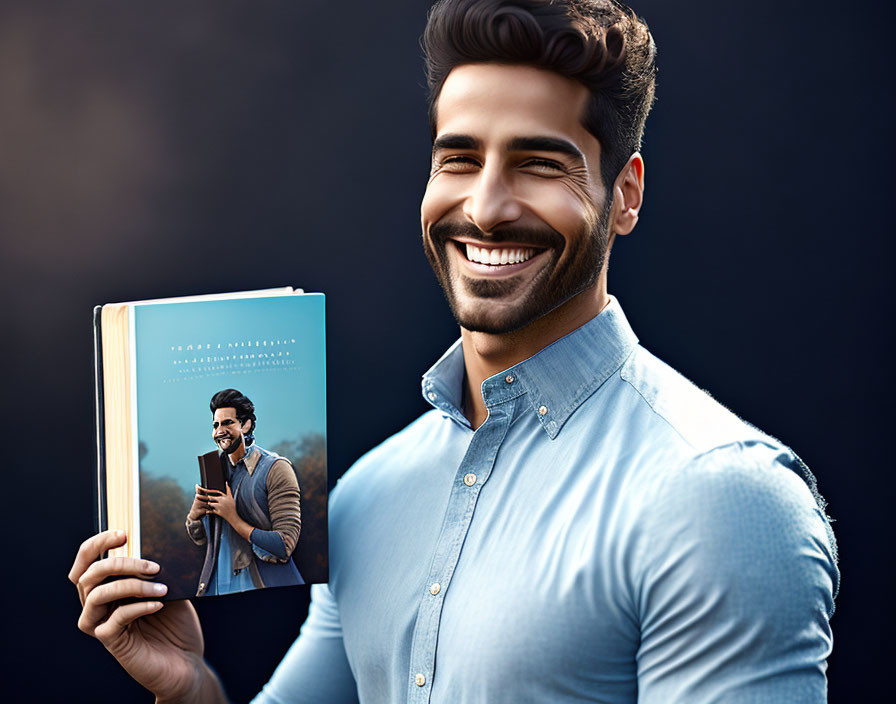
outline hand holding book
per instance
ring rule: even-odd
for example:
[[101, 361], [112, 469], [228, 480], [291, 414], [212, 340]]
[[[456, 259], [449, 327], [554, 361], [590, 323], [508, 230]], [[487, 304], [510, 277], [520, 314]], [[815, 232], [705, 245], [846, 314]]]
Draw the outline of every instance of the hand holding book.
[[[133, 678], [156, 695], [158, 702], [226, 702], [219, 680], [202, 659], [203, 639], [195, 609], [183, 598], [305, 583], [296, 562], [304, 559], [310, 582], [326, 581], [326, 432], [324, 296], [286, 289], [108, 304], [94, 311], [98, 467], [96, 485], [98, 533], [81, 545], [68, 578], [76, 585], [82, 606], [78, 628], [99, 640]], [[300, 481], [308, 490], [303, 550], [296, 551], [301, 524]], [[234, 497], [227, 478], [240, 472], [242, 490]], [[194, 485], [196, 466], [189, 456], [199, 458], [200, 485]], [[220, 321], [240, 321], [238, 332]], [[239, 545], [254, 534], [259, 544]], [[258, 518], [255, 528], [240, 516]], [[255, 432], [259, 417], [264, 425], [261, 433]]]
[[197, 484], [195, 487], [195, 493], [192, 505], [188, 514], [187, 519], [192, 522], [200, 521], [208, 512], [209, 507], [204, 488]]
[[150, 561], [126, 557], [97, 559], [109, 550], [124, 546], [127, 541], [124, 531], [105, 531], [90, 538], [81, 545], [68, 578], [76, 585], [83, 608], [78, 624], [82, 631], [97, 638], [135, 680], [155, 694], [158, 702], [227, 702], [216, 676], [202, 660], [203, 638], [197, 615], [191, 603], [185, 600], [163, 603], [157, 599], [167, 591], [167, 586], [147, 579], [159, 571], [159, 565]]
[[240, 517], [237, 511], [236, 504], [229, 485], [225, 484], [226, 493], [215, 490], [206, 490], [198, 486], [198, 490], [204, 491], [208, 507], [208, 513], [217, 515], [224, 519], [240, 536], [249, 541], [254, 527]]

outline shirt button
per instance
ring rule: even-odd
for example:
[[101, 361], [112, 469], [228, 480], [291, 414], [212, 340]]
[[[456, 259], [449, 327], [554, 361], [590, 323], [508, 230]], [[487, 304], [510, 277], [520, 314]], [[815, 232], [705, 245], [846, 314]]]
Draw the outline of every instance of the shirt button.
[[473, 486], [476, 482], [477, 478], [474, 473], [469, 473], [464, 476], [463, 482], [464, 480], [465, 485], [469, 486]]
[[435, 582], [430, 586], [429, 590], [431, 594], [431, 595], [435, 596], [436, 595], [440, 592], [441, 587], [439, 583]]
[[515, 378], [511, 375], [507, 375], [505, 379], [506, 383], [510, 384], [513, 383], [514, 379]]
[[436, 394], [433, 392], [429, 392], [428, 394], [428, 398], [432, 401], [434, 401], [436, 398]]
[[538, 411], [541, 416], [543, 416], [547, 414], [548, 410], [546, 406], [544, 405], [543, 405], [539, 407]]
[[422, 673], [417, 673], [414, 680], [416, 685], [419, 687], [425, 686], [426, 680], [425, 675]]

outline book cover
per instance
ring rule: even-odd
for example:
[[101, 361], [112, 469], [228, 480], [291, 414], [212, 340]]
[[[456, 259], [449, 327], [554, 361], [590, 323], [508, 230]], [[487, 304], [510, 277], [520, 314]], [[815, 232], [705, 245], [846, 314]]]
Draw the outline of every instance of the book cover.
[[[237, 592], [260, 587], [325, 582], [328, 576], [324, 298], [323, 294], [287, 294], [240, 298], [176, 299], [127, 304], [115, 320], [111, 309], [99, 325], [97, 379], [99, 464], [98, 511], [101, 527], [129, 529], [129, 554], [156, 561], [163, 567], [158, 579], [169, 585], [168, 599]], [[199, 484], [213, 488], [223, 478], [240, 518], [252, 525], [251, 542], [239, 536], [221, 516], [204, 514], [199, 524], [187, 521]], [[230, 454], [219, 445], [218, 416], [209, 406], [214, 396], [231, 389], [255, 406], [252, 422], [233, 421], [231, 430], [244, 452]], [[241, 462], [232, 463], [237, 454], [245, 454]]]

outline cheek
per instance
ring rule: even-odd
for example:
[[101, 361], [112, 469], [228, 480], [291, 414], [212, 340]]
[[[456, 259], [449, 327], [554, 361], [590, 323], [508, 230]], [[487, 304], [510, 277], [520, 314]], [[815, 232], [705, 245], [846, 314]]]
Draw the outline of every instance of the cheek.
[[557, 180], [548, 186], [532, 187], [521, 190], [522, 199], [529, 210], [537, 217], [562, 235], [568, 240], [585, 229], [590, 230], [596, 218], [596, 212], [590, 201], [577, 189]]
[[425, 233], [426, 228], [439, 220], [462, 202], [462, 197], [458, 190], [457, 185], [449, 183], [449, 180], [437, 174], [429, 181], [421, 203], [421, 222]]

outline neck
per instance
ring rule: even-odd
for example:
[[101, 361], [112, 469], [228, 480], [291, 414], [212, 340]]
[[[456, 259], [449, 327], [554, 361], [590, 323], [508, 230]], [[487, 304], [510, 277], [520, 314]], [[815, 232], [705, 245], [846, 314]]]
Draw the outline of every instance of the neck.
[[461, 327], [462, 345], [465, 365], [464, 412], [474, 429], [480, 427], [487, 417], [487, 410], [481, 392], [481, 385], [484, 380], [534, 355], [549, 345], [580, 327], [598, 315], [609, 302], [603, 276], [598, 284], [582, 292], [557, 308], [521, 329], [509, 333], [493, 334], [470, 331]]
[[240, 445], [234, 452], [229, 455], [230, 463], [235, 466], [241, 459], [246, 456], [247, 452], [245, 443], [245, 439], [241, 439]]

